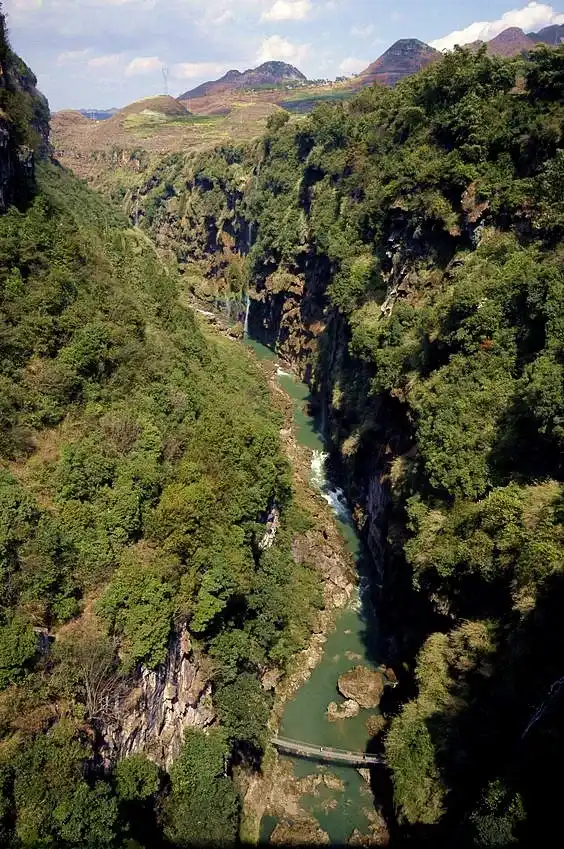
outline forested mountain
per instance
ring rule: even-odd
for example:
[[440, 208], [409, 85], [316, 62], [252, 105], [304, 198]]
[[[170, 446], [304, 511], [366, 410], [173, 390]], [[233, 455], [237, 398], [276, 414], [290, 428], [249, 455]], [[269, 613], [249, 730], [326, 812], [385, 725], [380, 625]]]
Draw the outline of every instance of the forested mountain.
[[[118, 211], [58, 166], [46, 161], [33, 170], [43, 139], [33, 131], [36, 114], [46, 120], [46, 102], [18, 80], [29, 73], [11, 51], [2, 28], [0, 42], [3, 200], [13, 202], [0, 217], [0, 576], [0, 844], [5, 848], [141, 847], [233, 844], [238, 830], [240, 802], [232, 777], [233, 762], [253, 768], [262, 758], [271, 698], [258, 679], [265, 670], [282, 668], [309, 638], [311, 614], [321, 598], [312, 568], [291, 558], [291, 540], [308, 522], [293, 505], [288, 466], [279, 441], [280, 418], [270, 408], [268, 392], [247, 355], [231, 341], [211, 341], [201, 333], [190, 310], [181, 304], [177, 272], [164, 266], [146, 234], [131, 229]], [[154, 729], [168, 753], [181, 749], [168, 775], [156, 749], [144, 751], [133, 741], [117, 762], [109, 745], [131, 720], [137, 692], [161, 674], [163, 662], [180, 642], [183, 674], [193, 678], [184, 726]], [[261, 543], [273, 509], [278, 517], [278, 531], [270, 546]], [[14, 167], [24, 154], [23, 175]], [[180, 702], [167, 691], [168, 705]]]
[[281, 113], [271, 118], [266, 138], [247, 148], [225, 147], [189, 160], [177, 155], [162, 161], [124, 201], [188, 272], [196, 261], [208, 270], [210, 292], [251, 293], [250, 332], [281, 351], [310, 382], [360, 527], [382, 570], [384, 585], [381, 608], [391, 662], [409, 667], [384, 745], [392, 775], [400, 837], [414, 845], [475, 847], [549, 845], [559, 828], [560, 767], [564, 753], [563, 579], [564, 315], [564, 49], [538, 47], [526, 62], [458, 49], [392, 89], [368, 88], [348, 105], [323, 106], [298, 122]]

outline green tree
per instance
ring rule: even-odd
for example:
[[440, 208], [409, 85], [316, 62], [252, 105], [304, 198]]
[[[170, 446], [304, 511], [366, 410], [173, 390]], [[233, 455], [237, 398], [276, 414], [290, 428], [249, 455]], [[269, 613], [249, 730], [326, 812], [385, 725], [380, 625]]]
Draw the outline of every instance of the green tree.
[[31, 625], [22, 618], [17, 615], [6, 624], [0, 627], [0, 690], [23, 677], [30, 668], [38, 652], [38, 640]]
[[118, 762], [115, 769], [115, 783], [117, 793], [120, 799], [129, 802], [146, 800], [159, 790], [160, 783], [159, 768], [142, 754], [129, 756]]
[[174, 844], [184, 848], [196, 845], [232, 846], [236, 838], [239, 805], [231, 779], [227, 777], [226, 770], [229, 748], [222, 733], [218, 730], [212, 731], [207, 735], [198, 730], [188, 730], [180, 753], [171, 770], [172, 790], [165, 807], [165, 834]]
[[233, 682], [225, 684], [214, 693], [214, 701], [220, 717], [222, 727], [226, 732], [230, 741], [236, 746], [247, 745], [260, 752], [265, 749], [268, 733], [268, 722], [273, 701], [263, 688], [257, 678], [249, 673], [242, 673]]

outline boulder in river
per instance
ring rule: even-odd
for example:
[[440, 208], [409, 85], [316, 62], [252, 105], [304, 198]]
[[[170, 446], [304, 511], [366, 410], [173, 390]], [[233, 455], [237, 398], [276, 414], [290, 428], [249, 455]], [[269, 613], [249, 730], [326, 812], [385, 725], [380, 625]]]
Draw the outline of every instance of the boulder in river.
[[359, 704], [361, 708], [375, 708], [379, 706], [386, 680], [382, 672], [362, 666], [357, 666], [340, 677], [338, 681], [338, 690], [346, 699], [353, 700]]
[[397, 677], [394, 672], [391, 668], [382, 665], [379, 669], [385, 677], [385, 686], [389, 686], [394, 687], [398, 686], [398, 682]]
[[313, 818], [292, 822], [278, 823], [270, 839], [270, 845], [289, 846], [310, 846], [329, 845], [330, 841], [329, 836], [321, 828], [315, 820]]
[[332, 702], [329, 705], [327, 711], [328, 721], [333, 722], [354, 717], [358, 715], [360, 711], [360, 706], [356, 701], [349, 699], [342, 703]]

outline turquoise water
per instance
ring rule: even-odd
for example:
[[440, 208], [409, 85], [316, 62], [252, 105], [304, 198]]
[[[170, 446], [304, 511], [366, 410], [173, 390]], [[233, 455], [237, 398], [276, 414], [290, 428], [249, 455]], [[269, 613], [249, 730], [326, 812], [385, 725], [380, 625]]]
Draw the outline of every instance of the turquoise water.
[[[358, 716], [335, 722], [327, 720], [327, 708], [331, 701], [344, 702], [337, 689], [338, 677], [356, 665], [377, 666], [377, 635], [374, 628], [375, 618], [361, 603], [362, 589], [367, 579], [362, 547], [342, 493], [326, 479], [324, 464], [324, 444], [309, 410], [310, 393], [307, 386], [281, 368], [278, 372], [280, 384], [294, 402], [294, 416], [298, 441], [313, 451], [312, 482], [331, 505], [347, 547], [357, 562], [361, 589], [348, 607], [338, 614], [335, 629], [328, 636], [322, 660], [285, 709], [280, 730], [281, 736], [323, 746], [365, 752], [370, 737], [366, 725], [367, 718], [378, 711], [361, 710]], [[372, 797], [369, 786], [355, 769], [320, 764], [304, 759], [288, 758], [292, 763], [296, 778], [326, 773], [336, 776], [343, 782], [343, 790], [333, 790], [323, 785], [316, 795], [302, 796], [302, 806], [315, 817], [334, 845], [344, 844], [356, 828], [364, 832], [368, 825], [367, 813], [372, 807]], [[277, 361], [275, 353], [256, 342], [249, 342], [257, 357]], [[264, 839], [268, 839], [266, 831], [272, 832], [273, 817], [265, 817], [262, 824]]]

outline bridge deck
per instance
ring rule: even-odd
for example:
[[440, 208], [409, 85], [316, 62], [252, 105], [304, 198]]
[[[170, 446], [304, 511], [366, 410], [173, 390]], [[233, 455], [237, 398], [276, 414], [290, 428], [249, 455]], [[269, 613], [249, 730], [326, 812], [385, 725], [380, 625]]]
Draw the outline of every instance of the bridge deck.
[[384, 763], [384, 759], [380, 756], [359, 752], [355, 752], [328, 747], [317, 746], [279, 737], [274, 737], [271, 741], [276, 748], [286, 753], [328, 762], [337, 762], [357, 767], [364, 766], [380, 765]]

